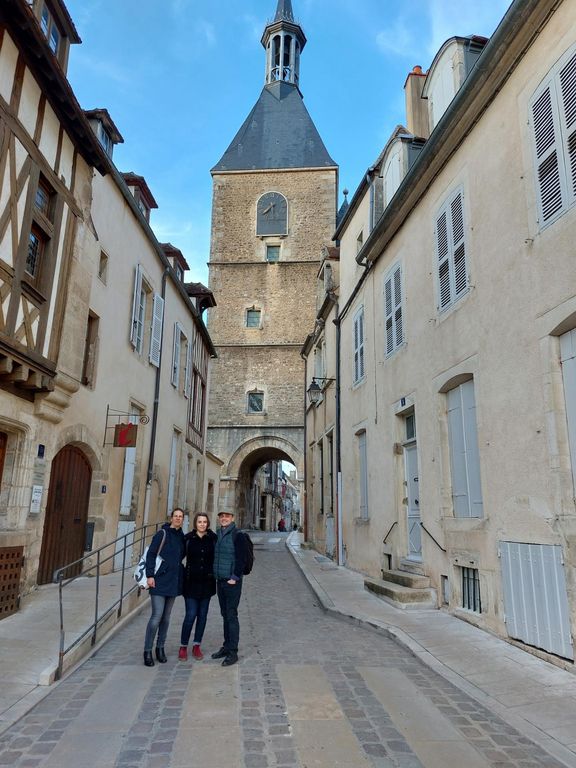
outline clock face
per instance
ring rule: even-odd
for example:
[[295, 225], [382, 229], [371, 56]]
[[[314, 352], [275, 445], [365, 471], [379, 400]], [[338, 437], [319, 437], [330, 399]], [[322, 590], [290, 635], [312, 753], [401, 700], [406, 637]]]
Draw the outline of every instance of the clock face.
[[287, 200], [283, 195], [277, 192], [268, 192], [261, 196], [257, 205], [257, 235], [261, 236], [272, 235], [287, 235]]

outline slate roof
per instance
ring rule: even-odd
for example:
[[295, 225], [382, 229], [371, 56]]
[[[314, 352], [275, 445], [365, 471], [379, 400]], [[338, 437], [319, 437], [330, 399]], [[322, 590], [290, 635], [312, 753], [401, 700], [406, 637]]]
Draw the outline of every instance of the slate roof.
[[291, 0], [278, 0], [278, 4], [274, 21], [284, 20], [294, 22], [294, 18], [292, 9]]
[[212, 169], [212, 173], [227, 171], [330, 167], [338, 167], [328, 153], [307, 110], [297, 87], [285, 82], [276, 82], [265, 86], [256, 104], [221, 159]]

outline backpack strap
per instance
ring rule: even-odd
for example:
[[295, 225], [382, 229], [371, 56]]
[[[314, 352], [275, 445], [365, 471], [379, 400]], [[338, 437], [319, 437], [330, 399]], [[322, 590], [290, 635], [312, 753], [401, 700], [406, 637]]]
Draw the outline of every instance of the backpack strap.
[[162, 541], [157, 552], [157, 556], [160, 556], [160, 554], [165, 543], [166, 539], [166, 530], [164, 529], [162, 529], [163, 537]]

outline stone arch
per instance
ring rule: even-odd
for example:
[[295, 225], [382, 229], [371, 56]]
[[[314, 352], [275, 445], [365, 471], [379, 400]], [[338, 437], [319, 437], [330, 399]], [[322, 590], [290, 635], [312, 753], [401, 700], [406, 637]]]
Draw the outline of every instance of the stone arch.
[[251, 488], [252, 480], [257, 469], [268, 461], [275, 460], [287, 460], [295, 466], [298, 480], [302, 489], [304, 476], [304, 456], [302, 450], [291, 441], [282, 437], [261, 435], [247, 440], [233, 453], [221, 477], [220, 500], [220, 509], [228, 509], [236, 513], [238, 525], [243, 526], [249, 522], [247, 515], [248, 506], [247, 495]]

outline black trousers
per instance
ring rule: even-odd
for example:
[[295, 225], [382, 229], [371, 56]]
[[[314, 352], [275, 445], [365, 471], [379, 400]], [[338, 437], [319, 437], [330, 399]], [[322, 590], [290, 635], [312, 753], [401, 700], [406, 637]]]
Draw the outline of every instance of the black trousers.
[[237, 581], [234, 585], [228, 584], [226, 580], [217, 580], [217, 592], [221, 613], [223, 620], [223, 627], [224, 637], [223, 648], [231, 653], [237, 653], [238, 651], [240, 629], [238, 615], [238, 607], [240, 600], [242, 588], [242, 580]]

